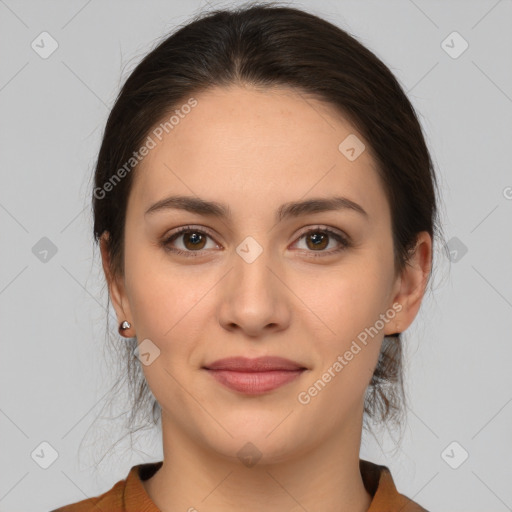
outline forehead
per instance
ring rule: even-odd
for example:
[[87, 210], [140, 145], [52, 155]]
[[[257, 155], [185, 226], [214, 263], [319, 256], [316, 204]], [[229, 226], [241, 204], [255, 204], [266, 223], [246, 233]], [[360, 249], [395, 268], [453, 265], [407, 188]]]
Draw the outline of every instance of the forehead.
[[[132, 193], [134, 206], [142, 208], [168, 195], [180, 193], [233, 202], [241, 191], [244, 195], [245, 202], [259, 208], [274, 198], [278, 201], [298, 199], [309, 193], [316, 196], [331, 194], [333, 189], [365, 205], [365, 209], [379, 208], [384, 198], [369, 145], [350, 123], [331, 106], [295, 90], [286, 88], [258, 89], [249, 87], [233, 86], [229, 88], [214, 88], [194, 96], [197, 105], [174, 117], [174, 124], [159, 125], [150, 134], [155, 144], [136, 169]], [[365, 148], [356, 159], [349, 160], [344, 152], [348, 146], [354, 146], [358, 152]]]

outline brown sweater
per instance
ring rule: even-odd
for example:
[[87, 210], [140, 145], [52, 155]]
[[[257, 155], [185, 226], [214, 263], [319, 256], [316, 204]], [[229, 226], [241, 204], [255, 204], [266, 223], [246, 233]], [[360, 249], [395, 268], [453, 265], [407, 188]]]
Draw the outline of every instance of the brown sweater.
[[[126, 479], [119, 481], [108, 491], [103, 494], [53, 510], [53, 512], [160, 512], [146, 492], [140, 480], [148, 480], [161, 467], [163, 461], [141, 464], [131, 467]], [[360, 466], [361, 473], [365, 487], [372, 497], [371, 505], [367, 512], [428, 512], [418, 504], [398, 492], [396, 488], [389, 470], [386, 466], [379, 465], [360, 459]]]

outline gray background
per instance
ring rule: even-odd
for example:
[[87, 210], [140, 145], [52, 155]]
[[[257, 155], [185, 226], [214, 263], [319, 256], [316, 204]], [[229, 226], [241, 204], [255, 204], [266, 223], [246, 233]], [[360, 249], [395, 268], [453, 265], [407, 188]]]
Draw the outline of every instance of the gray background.
[[[160, 435], [144, 434], [133, 447], [122, 443], [94, 469], [95, 455], [104, 453], [122, 434], [114, 420], [106, 421], [90, 435], [78, 458], [78, 448], [95, 417], [101, 412], [102, 398], [112, 383], [112, 363], [103, 355], [106, 298], [98, 250], [93, 247], [90, 179], [104, 124], [117, 92], [131, 70], [160, 37], [208, 5], [204, 2], [150, 1], [28, 1], [0, 0], [0, 139], [1, 161], [0, 216], [2, 245], [0, 271], [1, 356], [0, 459], [0, 511], [39, 512], [103, 493], [126, 476], [131, 465], [161, 458]], [[398, 450], [388, 434], [364, 438], [361, 456], [389, 466], [399, 490], [432, 511], [512, 511], [512, 375], [511, 369], [512, 267], [512, 178], [510, 155], [512, 136], [512, 1], [325, 1], [292, 2], [328, 19], [350, 32], [379, 56], [397, 76], [418, 112], [440, 179], [443, 194], [442, 215], [450, 257], [444, 247], [437, 247], [433, 287], [407, 337], [407, 388], [410, 407], [404, 437]], [[45, 30], [58, 42], [58, 49], [45, 60], [30, 45]], [[456, 52], [462, 48], [460, 39], [443, 41], [455, 30], [470, 46], [455, 59], [446, 52], [446, 43]], [[46, 470], [40, 466], [54, 449], [58, 456]], [[48, 238], [58, 252], [41, 253], [49, 244]], [[470, 455], [461, 465], [463, 450]], [[215, 7], [234, 4], [210, 2]]]

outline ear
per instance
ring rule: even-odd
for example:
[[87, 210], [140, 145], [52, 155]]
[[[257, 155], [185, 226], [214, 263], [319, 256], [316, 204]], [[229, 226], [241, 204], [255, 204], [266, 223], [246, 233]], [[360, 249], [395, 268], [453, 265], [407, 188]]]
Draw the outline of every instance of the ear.
[[106, 230], [100, 237], [100, 247], [102, 260], [102, 264], [108, 286], [110, 298], [117, 315], [118, 325], [124, 320], [128, 320], [133, 325], [132, 318], [124, 287], [124, 282], [117, 276], [113, 275], [111, 266], [110, 255], [108, 248], [109, 244], [109, 234]]
[[414, 251], [401, 274], [397, 279], [392, 293], [393, 299], [392, 303], [399, 303], [402, 307], [395, 317], [394, 322], [389, 322], [386, 327], [385, 332], [385, 336], [397, 332], [403, 332], [411, 325], [419, 310], [426, 287], [429, 275], [431, 271], [432, 245], [432, 238], [428, 232], [422, 231], [417, 236], [417, 241]]

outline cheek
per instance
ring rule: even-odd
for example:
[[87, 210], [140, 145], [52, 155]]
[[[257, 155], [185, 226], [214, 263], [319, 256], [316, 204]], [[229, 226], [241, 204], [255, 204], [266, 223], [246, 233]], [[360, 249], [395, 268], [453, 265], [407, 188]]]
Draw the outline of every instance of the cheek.
[[348, 407], [356, 407], [370, 380], [378, 360], [383, 336], [382, 323], [377, 323], [388, 306], [386, 302], [389, 284], [389, 275], [390, 269], [385, 267], [386, 262], [377, 258], [373, 254], [360, 255], [358, 259], [348, 260], [335, 271], [327, 273], [316, 280], [314, 287], [302, 285], [304, 301], [315, 315], [308, 310], [306, 330], [314, 340], [315, 351], [318, 355], [318, 365], [312, 380], [320, 379], [324, 382], [329, 381], [328, 387], [330, 391], [322, 392], [323, 400], [344, 400]]
[[147, 337], [151, 339], [162, 339], [163, 335], [172, 327], [183, 303], [178, 299], [181, 285], [170, 273], [165, 271], [163, 263], [160, 259], [157, 248], [139, 248], [136, 252], [127, 242], [127, 248], [125, 264], [125, 274], [126, 290], [139, 341]]
[[179, 265], [172, 265], [164, 250], [152, 247], [132, 254], [126, 264], [126, 289], [130, 302], [130, 307], [139, 341], [148, 338], [169, 352], [186, 351], [188, 345], [187, 341], [196, 339], [199, 333], [205, 329], [204, 324], [207, 315], [204, 308], [211, 306], [210, 291], [219, 280], [219, 276], [206, 270], [200, 265], [189, 267], [186, 271], [180, 270]]
[[347, 262], [339, 267], [336, 271], [328, 272], [318, 276], [313, 280], [303, 280], [300, 290], [298, 294], [313, 313], [313, 320], [324, 326], [325, 332], [337, 337], [357, 336], [359, 332], [374, 324], [387, 306], [386, 301], [389, 285], [387, 274], [389, 270], [382, 267], [376, 261], [369, 258], [356, 262], [355, 257], [353, 262]]
[[306, 329], [314, 340], [314, 349], [318, 356], [316, 368], [307, 383], [313, 393], [318, 393], [316, 398], [311, 398], [318, 410], [331, 409], [333, 414], [329, 421], [335, 423], [345, 419], [349, 411], [355, 411], [360, 405], [377, 363], [381, 347], [383, 332], [374, 326], [386, 308], [385, 299], [385, 283], [376, 279], [377, 273], [367, 265], [357, 270], [355, 264], [349, 271], [348, 266], [326, 279], [320, 280], [321, 288], [309, 293], [306, 303], [316, 315], [308, 313], [308, 325]]

